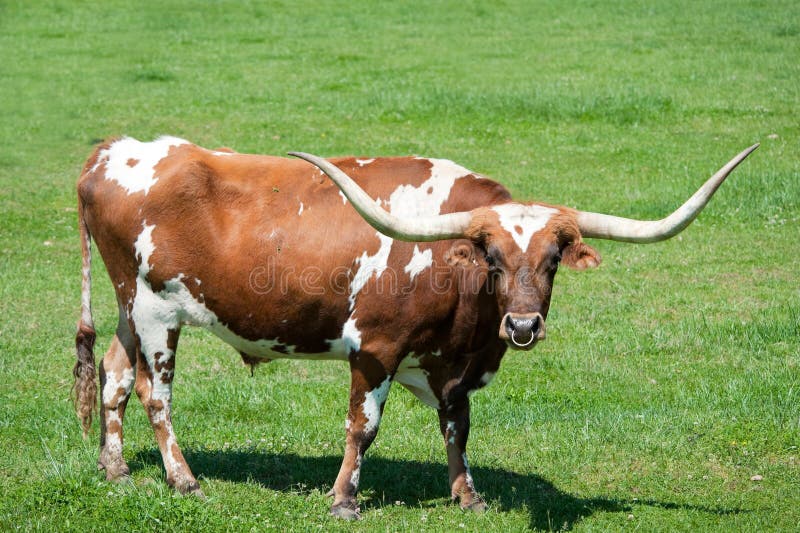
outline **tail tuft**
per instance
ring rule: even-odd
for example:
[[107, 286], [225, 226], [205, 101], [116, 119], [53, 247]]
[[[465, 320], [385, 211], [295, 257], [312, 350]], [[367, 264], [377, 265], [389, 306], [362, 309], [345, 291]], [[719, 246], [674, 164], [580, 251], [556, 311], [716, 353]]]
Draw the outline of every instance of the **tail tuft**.
[[88, 433], [91, 427], [94, 412], [97, 406], [97, 390], [95, 360], [93, 351], [96, 335], [94, 328], [81, 322], [78, 327], [76, 338], [77, 361], [73, 369], [73, 375], [75, 379], [73, 387], [75, 408], [82, 425], [84, 438]]

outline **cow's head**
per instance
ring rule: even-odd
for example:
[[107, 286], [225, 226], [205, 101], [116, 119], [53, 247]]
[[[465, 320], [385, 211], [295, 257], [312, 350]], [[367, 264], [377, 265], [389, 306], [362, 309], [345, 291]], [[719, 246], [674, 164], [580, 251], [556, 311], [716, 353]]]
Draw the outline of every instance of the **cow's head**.
[[577, 269], [592, 268], [600, 264], [600, 256], [593, 248], [583, 243], [575, 212], [566, 208], [536, 204], [509, 203], [473, 210], [465, 236], [471, 240], [478, 253], [478, 260], [487, 268], [490, 293], [495, 295], [501, 319], [499, 337], [519, 349], [530, 349], [536, 342], [545, 338], [545, 321], [548, 313], [554, 277], [560, 264]]
[[490, 287], [496, 296], [501, 319], [499, 337], [518, 349], [529, 349], [545, 336], [545, 325], [554, 277], [559, 264], [581, 270], [597, 266], [600, 262], [600, 254], [582, 241], [583, 236], [637, 243], [647, 243], [668, 239], [681, 231], [693, 221], [731, 171], [756, 148], [756, 144], [738, 155], [716, 173], [688, 200], [668, 217], [657, 221], [642, 221], [548, 205], [512, 203], [483, 207], [467, 212], [460, 212], [410, 220], [396, 217], [387, 212], [338, 167], [319, 157], [302, 153], [290, 153], [314, 164], [334, 181], [365, 220], [383, 234], [399, 240], [415, 242], [468, 238], [479, 252], [479, 259], [488, 271]]

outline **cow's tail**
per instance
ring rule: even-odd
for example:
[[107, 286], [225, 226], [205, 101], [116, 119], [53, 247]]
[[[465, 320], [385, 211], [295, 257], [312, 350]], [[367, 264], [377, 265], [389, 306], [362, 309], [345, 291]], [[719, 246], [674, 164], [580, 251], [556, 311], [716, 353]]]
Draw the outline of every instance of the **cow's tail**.
[[93, 415], [97, 405], [97, 391], [95, 357], [93, 351], [96, 336], [91, 309], [91, 235], [85, 219], [83, 201], [79, 199], [78, 211], [79, 215], [79, 228], [81, 241], [82, 261], [81, 317], [77, 327], [76, 344], [77, 360], [73, 369], [74, 383], [73, 388], [75, 409], [83, 428], [84, 438], [90, 429]]

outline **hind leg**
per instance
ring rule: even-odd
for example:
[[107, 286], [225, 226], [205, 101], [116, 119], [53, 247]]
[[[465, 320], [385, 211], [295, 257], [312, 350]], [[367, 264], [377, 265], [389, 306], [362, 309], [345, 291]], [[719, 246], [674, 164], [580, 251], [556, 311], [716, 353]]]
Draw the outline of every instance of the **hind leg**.
[[99, 368], [102, 397], [100, 409], [100, 453], [98, 461], [98, 468], [105, 471], [107, 480], [111, 481], [127, 477], [130, 471], [122, 455], [123, 437], [123, 421], [126, 407], [134, 381], [136, 357], [136, 349], [134, 340], [124, 314], [121, 312], [116, 334], [109, 349], [103, 358]]
[[152, 426], [161, 454], [166, 473], [167, 483], [181, 493], [192, 493], [203, 497], [199, 484], [193, 475], [178, 446], [171, 419], [172, 382], [174, 377], [175, 355], [180, 330], [164, 327], [155, 332], [151, 329], [163, 326], [150, 326], [151, 330], [145, 332], [137, 331], [138, 337], [143, 340], [138, 351], [138, 368], [135, 387], [138, 395], [144, 406]]

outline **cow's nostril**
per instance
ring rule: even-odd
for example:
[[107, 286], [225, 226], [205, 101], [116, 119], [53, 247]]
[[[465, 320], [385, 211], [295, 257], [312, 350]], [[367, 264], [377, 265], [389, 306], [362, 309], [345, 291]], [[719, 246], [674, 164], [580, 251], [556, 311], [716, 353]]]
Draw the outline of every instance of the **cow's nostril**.
[[523, 315], [507, 315], [505, 321], [505, 332], [509, 340], [518, 347], [525, 347], [531, 345], [534, 341], [544, 339], [544, 320], [540, 313], [532, 313]]

